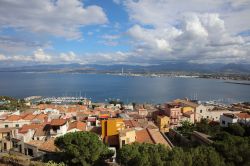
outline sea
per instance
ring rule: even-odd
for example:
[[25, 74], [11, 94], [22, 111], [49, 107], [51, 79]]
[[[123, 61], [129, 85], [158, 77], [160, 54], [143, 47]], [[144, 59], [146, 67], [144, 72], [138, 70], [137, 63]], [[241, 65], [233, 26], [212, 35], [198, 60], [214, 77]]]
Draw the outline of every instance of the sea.
[[95, 102], [103, 102], [109, 100], [119, 100], [128, 103], [134, 102], [139, 103], [156, 103], [154, 104], [164, 103], [179, 98], [197, 99], [203, 101], [217, 101], [223, 103], [248, 102], [250, 101], [250, 85], [228, 83], [224, 80], [212, 79], [192, 78], [170, 77], [154, 77], [114, 75], [106, 74], [87, 74], [55, 73], [32, 73], [10, 72], [0, 72], [0, 96], [11, 96], [17, 98], [24, 98], [30, 96], [57, 97], [69, 96], [76, 97], [84, 96]]

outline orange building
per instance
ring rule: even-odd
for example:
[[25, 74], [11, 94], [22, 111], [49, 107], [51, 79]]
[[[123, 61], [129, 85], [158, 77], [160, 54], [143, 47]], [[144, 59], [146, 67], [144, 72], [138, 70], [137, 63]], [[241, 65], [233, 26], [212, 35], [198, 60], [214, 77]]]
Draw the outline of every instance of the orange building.
[[118, 132], [125, 129], [125, 125], [123, 121], [123, 119], [117, 118], [110, 118], [106, 120], [102, 120], [101, 122], [102, 130], [102, 138], [104, 138], [108, 136], [112, 136], [117, 135], [120, 133]]

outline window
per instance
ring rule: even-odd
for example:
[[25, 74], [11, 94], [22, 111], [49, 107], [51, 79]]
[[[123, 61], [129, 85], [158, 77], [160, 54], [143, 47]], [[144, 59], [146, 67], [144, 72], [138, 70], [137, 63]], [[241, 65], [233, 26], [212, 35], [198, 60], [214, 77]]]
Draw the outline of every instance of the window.
[[19, 124], [14, 125], [17, 127], [19, 127]]
[[225, 124], [225, 122], [226, 121], [222, 120], [222, 124]]
[[8, 128], [8, 125], [5, 125], [5, 128]]
[[210, 116], [207, 116], [207, 120], [209, 117]]
[[200, 113], [202, 113], [202, 110], [200, 110]]
[[125, 140], [122, 140], [122, 145], [125, 145]]

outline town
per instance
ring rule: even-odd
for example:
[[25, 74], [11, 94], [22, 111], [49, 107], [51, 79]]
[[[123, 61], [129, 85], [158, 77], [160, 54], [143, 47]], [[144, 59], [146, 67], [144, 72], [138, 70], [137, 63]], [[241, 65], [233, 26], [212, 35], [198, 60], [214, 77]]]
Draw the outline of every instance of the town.
[[[128, 144], [138, 143], [161, 144], [170, 150], [177, 146], [195, 143], [202, 145], [209, 145], [213, 143], [210, 133], [205, 131], [204, 127], [199, 130], [197, 126], [196, 130], [186, 132], [185, 127], [207, 122], [212, 128], [221, 127], [228, 127], [233, 124], [239, 124], [247, 126], [250, 122], [250, 103], [237, 103], [228, 105], [224, 105], [213, 103], [202, 103], [198, 100], [178, 99], [158, 105], [150, 104], [139, 104], [135, 103], [125, 104], [120, 101], [112, 101], [101, 103], [93, 103], [90, 99], [84, 98], [74, 103], [60, 103], [62, 104], [47, 102], [32, 102], [38, 97], [34, 96], [18, 102], [22, 102], [25, 107], [24, 109], [17, 109], [13, 110], [8, 107], [0, 107], [0, 157], [4, 154], [15, 155], [31, 160], [42, 160], [46, 159], [53, 160], [54, 154], [61, 150], [54, 143], [57, 138], [69, 133], [80, 132], [90, 132], [96, 134], [100, 140], [114, 152], [112, 156], [105, 162], [111, 164], [117, 163], [116, 155], [117, 151]], [[1, 97], [0, 106], [9, 105], [16, 100], [6, 97]]]

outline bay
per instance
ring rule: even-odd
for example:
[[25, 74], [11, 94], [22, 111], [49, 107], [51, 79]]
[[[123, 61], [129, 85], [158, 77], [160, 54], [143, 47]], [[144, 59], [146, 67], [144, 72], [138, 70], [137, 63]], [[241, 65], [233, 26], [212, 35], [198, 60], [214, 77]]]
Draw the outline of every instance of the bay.
[[218, 100], [224, 103], [230, 103], [244, 101], [250, 101], [250, 85], [232, 84], [227, 83], [223, 80], [210, 79], [192, 78], [168, 77], [133, 77], [102, 74], [69, 74], [47, 73], [29, 73], [7, 72], [9, 73], [2, 72], [0, 75], [0, 95], [13, 96], [11, 97], [22, 98], [35, 95], [36, 96], [52, 97], [65, 96], [86, 96], [96, 102], [103, 102], [107, 99], [119, 99], [125, 102], [152, 103], [163, 103], [174, 99], [187, 97], [193, 99], [198, 99], [203, 101], [212, 100]]

